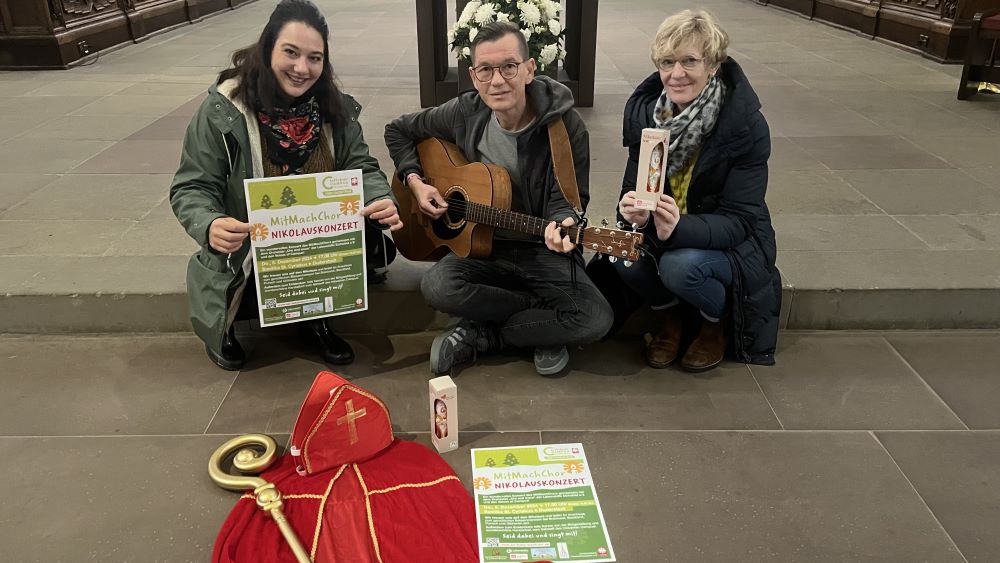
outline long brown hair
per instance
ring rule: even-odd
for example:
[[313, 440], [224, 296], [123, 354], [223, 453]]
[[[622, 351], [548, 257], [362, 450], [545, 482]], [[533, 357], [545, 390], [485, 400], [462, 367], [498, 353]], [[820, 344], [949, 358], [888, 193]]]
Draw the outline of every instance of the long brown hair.
[[273, 11], [257, 42], [234, 52], [232, 58], [232, 67], [222, 71], [219, 75], [217, 84], [234, 77], [238, 80], [238, 85], [234, 91], [233, 96], [255, 112], [270, 113], [277, 105], [280, 93], [276, 78], [271, 68], [271, 57], [277, 38], [284, 26], [291, 22], [300, 22], [313, 28], [322, 36], [324, 45], [324, 68], [318, 80], [302, 98], [315, 97], [325, 121], [336, 128], [343, 124], [344, 116], [341, 95], [329, 57], [329, 29], [325, 19], [315, 4], [308, 0], [282, 0]]

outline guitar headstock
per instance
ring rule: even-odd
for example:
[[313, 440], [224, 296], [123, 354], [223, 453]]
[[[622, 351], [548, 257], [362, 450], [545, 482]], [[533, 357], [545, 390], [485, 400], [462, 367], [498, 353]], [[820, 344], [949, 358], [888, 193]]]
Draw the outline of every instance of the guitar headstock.
[[634, 262], [639, 260], [641, 253], [639, 246], [644, 241], [644, 234], [637, 232], [620, 230], [603, 227], [590, 226], [583, 229], [580, 243], [580, 247], [611, 257], [615, 257]]

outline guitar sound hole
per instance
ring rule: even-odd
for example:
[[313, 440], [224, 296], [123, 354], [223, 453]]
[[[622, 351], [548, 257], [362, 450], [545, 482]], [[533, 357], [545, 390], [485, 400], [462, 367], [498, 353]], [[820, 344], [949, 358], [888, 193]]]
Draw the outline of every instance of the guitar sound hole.
[[434, 233], [439, 239], [448, 240], [458, 237], [463, 231], [465, 226], [464, 217], [465, 200], [463, 196], [460, 192], [455, 191], [449, 194], [447, 194], [445, 198], [449, 206], [442, 217], [432, 222], [432, 229]]
[[465, 206], [466, 200], [461, 192], [455, 191], [448, 195], [446, 199], [449, 206], [446, 212], [446, 221], [451, 228], [460, 228], [464, 217]]

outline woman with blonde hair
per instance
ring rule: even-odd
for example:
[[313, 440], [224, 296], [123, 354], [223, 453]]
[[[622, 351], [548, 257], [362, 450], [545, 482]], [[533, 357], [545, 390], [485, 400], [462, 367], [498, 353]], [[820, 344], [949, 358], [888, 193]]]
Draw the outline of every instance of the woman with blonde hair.
[[[730, 341], [733, 358], [745, 363], [774, 364], [781, 293], [780, 275], [775, 266], [775, 237], [765, 199], [770, 149], [769, 129], [760, 109], [760, 102], [740, 66], [727, 53], [729, 38], [712, 15], [703, 11], [685, 10], [662, 21], [649, 52], [656, 70], [635, 89], [624, 109], [623, 144], [630, 149], [618, 209], [619, 220], [645, 232], [651, 256], [627, 268], [621, 261], [614, 265], [622, 279], [660, 314], [660, 325], [646, 342], [645, 357], [650, 367], [665, 368], [680, 358], [682, 367], [689, 371], [706, 371], [720, 364]], [[643, 128], [669, 129], [670, 136], [665, 173], [668, 177], [655, 211], [636, 208], [636, 187], [640, 139]], [[683, 309], [700, 311], [699, 315], [688, 315], [697, 325], [685, 335]], [[682, 356], [682, 343], [689, 340], [690, 344]]]

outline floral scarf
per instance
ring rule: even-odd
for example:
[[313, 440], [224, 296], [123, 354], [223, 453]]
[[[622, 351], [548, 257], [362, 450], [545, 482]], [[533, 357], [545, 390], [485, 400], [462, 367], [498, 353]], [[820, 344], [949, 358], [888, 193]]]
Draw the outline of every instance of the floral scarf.
[[699, 150], [706, 135], [711, 132], [717, 121], [726, 93], [726, 86], [716, 74], [708, 82], [701, 94], [685, 110], [674, 116], [675, 105], [669, 101], [666, 90], [661, 93], [653, 112], [654, 122], [657, 128], [670, 130], [670, 144], [668, 152], [667, 173], [668, 177], [672, 177], [687, 166], [690, 160]]
[[289, 109], [273, 108], [272, 113], [258, 112], [258, 118], [266, 144], [268, 159], [280, 167], [283, 175], [300, 174], [312, 151], [319, 142], [323, 123], [318, 103], [311, 97], [308, 101]]

